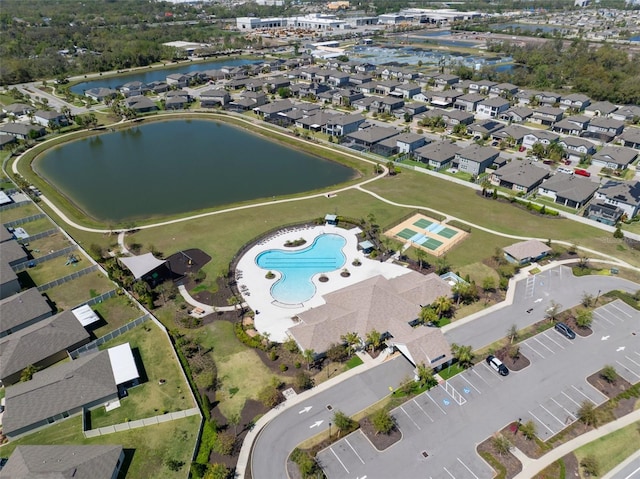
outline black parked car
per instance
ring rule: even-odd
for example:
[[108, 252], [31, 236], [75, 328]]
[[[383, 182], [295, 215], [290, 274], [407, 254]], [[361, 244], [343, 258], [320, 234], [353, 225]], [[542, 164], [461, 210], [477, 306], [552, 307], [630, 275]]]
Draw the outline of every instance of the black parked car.
[[563, 335], [569, 339], [573, 340], [576, 336], [575, 332], [567, 325], [563, 322], [559, 322], [555, 324], [555, 329]]

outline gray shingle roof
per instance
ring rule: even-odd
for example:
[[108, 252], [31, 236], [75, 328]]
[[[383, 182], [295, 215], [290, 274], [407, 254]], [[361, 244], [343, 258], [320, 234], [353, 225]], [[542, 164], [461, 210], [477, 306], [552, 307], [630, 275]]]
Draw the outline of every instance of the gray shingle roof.
[[115, 470], [118, 466], [118, 462], [123, 451], [122, 446], [118, 445], [100, 445], [84, 446], [74, 445], [34, 446], [22, 445], [17, 447], [0, 473], [0, 477], [4, 478], [45, 479], [111, 479]]
[[416, 152], [420, 157], [438, 162], [442, 162], [448, 160], [452, 160], [455, 156], [457, 152], [461, 150], [461, 147], [448, 141], [438, 141], [440, 142], [435, 142], [417, 149]]
[[640, 204], [640, 182], [637, 181], [632, 183], [613, 181], [608, 181], [598, 190], [598, 195], [603, 195], [610, 199], [613, 199], [619, 202], [631, 205], [636, 205]]
[[580, 176], [557, 173], [542, 184], [540, 188], [555, 192], [557, 196], [571, 200], [579, 203], [583, 203], [593, 196], [599, 187], [598, 183], [586, 178]]
[[536, 166], [527, 160], [522, 161], [514, 160], [504, 166], [496, 170], [493, 174], [502, 180], [513, 184], [529, 188], [548, 176], [549, 174], [548, 170]]
[[630, 148], [613, 146], [605, 146], [600, 151], [593, 155], [592, 161], [604, 161], [626, 166], [637, 158], [638, 152]]
[[12, 265], [16, 264], [25, 260], [28, 258], [27, 252], [24, 249], [21, 244], [14, 240], [11, 240], [0, 243], [0, 258], [2, 258], [2, 261]]
[[499, 153], [496, 149], [489, 147], [482, 146], [475, 144], [473, 144], [461, 150], [457, 153], [458, 158], [463, 158], [468, 160], [481, 163], [493, 157], [497, 157]]
[[54, 416], [111, 396], [118, 395], [108, 350], [99, 352], [81, 357], [71, 362], [66, 363], [35, 373], [30, 381], [20, 383], [6, 388], [6, 408], [3, 419], [3, 427], [5, 434], [10, 434]]
[[20, 325], [42, 315], [50, 315], [52, 310], [45, 297], [34, 287], [18, 294], [11, 296], [0, 301], [0, 332], [4, 332]]
[[59, 314], [45, 319], [5, 337], [0, 340], [0, 380], [19, 372], [31, 364], [35, 364], [72, 346], [89, 339], [89, 334], [77, 319], [71, 311], [65, 311]]
[[351, 133], [346, 136], [353, 139], [361, 140], [365, 142], [373, 144], [396, 135], [400, 132], [393, 128], [381, 127], [373, 126], [368, 128]]
[[548, 253], [552, 250], [544, 243], [537, 240], [529, 240], [517, 243], [504, 248], [503, 249], [505, 252], [517, 260], [523, 260], [527, 258], [535, 258], [544, 253]]
[[0, 242], [4, 242], [13, 239], [13, 234], [5, 227], [1, 225], [0, 226]]

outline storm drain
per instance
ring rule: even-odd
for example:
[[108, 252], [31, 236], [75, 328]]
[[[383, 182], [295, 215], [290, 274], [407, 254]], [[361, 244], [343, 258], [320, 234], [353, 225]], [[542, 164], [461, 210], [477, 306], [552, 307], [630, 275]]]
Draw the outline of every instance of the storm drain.
[[330, 411], [333, 409], [331, 405], [327, 405], [326, 408]]
[[421, 453], [424, 458], [427, 458], [428, 457], [428, 453], [426, 451], [422, 451], [422, 453]]

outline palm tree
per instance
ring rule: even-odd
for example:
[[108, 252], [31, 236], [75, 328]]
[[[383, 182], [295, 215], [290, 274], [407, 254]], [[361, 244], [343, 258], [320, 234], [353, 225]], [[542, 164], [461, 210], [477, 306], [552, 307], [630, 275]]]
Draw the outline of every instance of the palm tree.
[[451, 311], [453, 306], [452, 302], [450, 298], [446, 296], [440, 296], [436, 298], [432, 304], [439, 318], [440, 317], [447, 316]]
[[353, 350], [354, 353], [357, 348], [357, 347], [360, 343], [360, 339], [359, 335], [355, 332], [349, 332], [344, 335], [340, 336], [341, 340], [347, 344], [348, 348]]
[[550, 320], [550, 321], [554, 321], [557, 320], [558, 315], [561, 310], [562, 306], [561, 304], [557, 303], [553, 300], [552, 300], [549, 307], [546, 311], [546, 318]]
[[461, 367], [465, 368], [469, 366], [472, 362], [474, 357], [473, 352], [471, 346], [459, 345], [454, 342], [451, 346], [451, 350], [453, 355], [457, 360]]
[[303, 352], [303, 356], [304, 358], [307, 362], [308, 370], [310, 370], [310, 367], [311, 363], [315, 357], [315, 351], [312, 349], [305, 349]]
[[419, 248], [416, 249], [416, 254], [419, 264], [420, 269], [422, 269], [427, 255], [425, 251]]
[[366, 342], [370, 345], [372, 352], [373, 352], [379, 348], [382, 343], [382, 334], [376, 330], [374, 329], [367, 333], [366, 338]]
[[437, 323], [439, 318], [436, 312], [433, 307], [429, 306], [425, 306], [421, 308], [420, 315], [420, 321], [424, 324], [432, 324]]

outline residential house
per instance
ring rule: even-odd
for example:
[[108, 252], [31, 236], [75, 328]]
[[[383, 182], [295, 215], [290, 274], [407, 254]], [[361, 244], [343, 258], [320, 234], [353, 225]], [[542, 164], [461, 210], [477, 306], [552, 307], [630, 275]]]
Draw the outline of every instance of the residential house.
[[400, 85], [396, 86], [392, 93], [394, 95], [400, 96], [405, 99], [413, 99], [415, 95], [421, 93], [421, 87], [416, 83], [405, 83]]
[[564, 109], [548, 106], [542, 106], [534, 109], [534, 112], [530, 121], [548, 126], [560, 121], [563, 117], [564, 113]]
[[169, 85], [162, 81], [157, 81], [149, 83], [149, 85], [150, 91], [154, 94], [158, 95], [159, 94], [166, 93], [169, 89]]
[[598, 200], [594, 200], [589, 205], [587, 209], [586, 215], [588, 219], [611, 226], [615, 226], [622, 218], [625, 213], [623, 209], [617, 206]]
[[125, 99], [124, 101], [127, 107], [139, 113], [144, 113], [153, 111], [158, 110], [156, 103], [146, 96], [139, 95], [137, 96], [132, 96]]
[[472, 113], [459, 110], [446, 110], [434, 109], [426, 113], [428, 115], [433, 112], [442, 117], [448, 127], [454, 126], [458, 124], [471, 125], [474, 120], [474, 116]]
[[582, 111], [588, 106], [589, 106], [591, 101], [589, 97], [583, 94], [575, 93], [561, 97], [560, 104], [560, 108], [564, 110], [571, 109], [575, 111]]
[[399, 131], [394, 128], [374, 126], [346, 134], [345, 137], [352, 141], [355, 144], [363, 147], [369, 151], [372, 147], [372, 146], [388, 138], [398, 135]]
[[470, 112], [472, 113], [475, 112], [477, 107], [479, 103], [486, 99], [485, 96], [478, 93], [467, 93], [469, 94], [464, 94], [456, 98], [454, 104], [454, 109]]
[[536, 96], [540, 94], [537, 90], [522, 89], [515, 94], [515, 98], [518, 106], [526, 106], [530, 108], [533, 108], [539, 105], [539, 101]]
[[26, 116], [30, 113], [34, 112], [36, 110], [32, 106], [22, 103], [13, 103], [2, 107], [2, 111], [8, 115], [12, 115], [16, 117]]
[[488, 94], [491, 88], [495, 87], [499, 83], [488, 80], [473, 81], [473, 79], [469, 85], [469, 92], [473, 92], [485, 94]]
[[489, 88], [489, 97], [495, 97], [499, 96], [505, 98], [510, 98], [514, 96], [519, 91], [519, 87], [510, 83], [500, 83]]
[[167, 85], [171, 87], [180, 88], [184, 88], [188, 86], [189, 77], [187, 75], [180, 73], [175, 73], [173, 74], [167, 75], [166, 80]]
[[355, 86], [363, 85], [363, 84], [372, 82], [372, 77], [370, 74], [362, 73], [354, 73], [356, 74], [351, 74], [349, 79], [349, 83]]
[[133, 82], [128, 82], [122, 85], [119, 89], [120, 93], [122, 93], [125, 98], [132, 96], [136, 96], [143, 95], [150, 90], [148, 85], [140, 81], [131, 81]]
[[370, 110], [379, 113], [386, 113], [391, 114], [395, 110], [401, 108], [404, 104], [404, 99], [391, 96], [385, 96], [372, 102], [370, 106]]
[[458, 170], [474, 175], [478, 175], [484, 172], [486, 168], [492, 164], [499, 154], [499, 151], [493, 148], [473, 144], [457, 152], [454, 161], [454, 166], [457, 165]]
[[418, 161], [425, 163], [429, 166], [439, 171], [448, 167], [455, 158], [456, 155], [462, 148], [454, 143], [447, 141], [439, 141], [427, 145], [417, 149], [414, 153], [414, 157]]
[[596, 116], [608, 117], [618, 109], [617, 106], [607, 101], [599, 101], [591, 104], [586, 107], [584, 111], [585, 115], [593, 117]]
[[636, 149], [640, 149], [640, 128], [634, 127], [628, 127], [622, 134], [620, 137], [625, 147], [630, 147]]
[[622, 170], [627, 168], [629, 164], [630, 164], [637, 159], [639, 154], [638, 151], [629, 148], [618, 146], [606, 146], [592, 156], [592, 165], [604, 167], [616, 170]]
[[139, 375], [129, 342], [109, 349], [82, 356], [75, 360], [52, 367], [35, 373], [30, 381], [20, 383], [6, 388], [5, 403], [5, 410], [3, 418], [3, 432], [10, 440], [37, 430], [80, 413], [86, 409], [90, 410], [119, 399], [119, 388], [137, 384]]
[[165, 103], [165, 110], [172, 110], [183, 109], [188, 108], [190, 101], [189, 97], [184, 96], [180, 95], [167, 96]]
[[357, 100], [364, 98], [364, 94], [356, 90], [350, 89], [341, 89], [333, 94], [333, 99], [332, 103], [337, 105], [346, 106], [350, 106]]
[[3, 241], [5, 242], [0, 243], [0, 256], [2, 262], [6, 262], [10, 266], [15, 266], [28, 260], [28, 254], [22, 245], [15, 240]]
[[328, 85], [313, 82], [309, 84], [305, 84], [293, 85], [295, 86], [299, 86], [299, 97], [308, 97], [317, 98], [320, 94], [331, 90]]
[[269, 88], [269, 84], [268, 84], [267, 80], [259, 78], [253, 78], [255, 79], [248, 80], [245, 84], [245, 89], [248, 91], [262, 91]]
[[5, 387], [20, 382], [22, 371], [30, 365], [43, 369], [67, 358], [67, 352], [73, 351], [89, 341], [90, 335], [70, 310], [47, 318], [0, 339], [0, 379]]
[[636, 105], [626, 105], [617, 109], [617, 110], [610, 114], [611, 118], [627, 122], [631, 122], [640, 117], [640, 106]]
[[[12, 268], [7, 262], [0, 260], [0, 300], [3, 300], [20, 292], [21, 286], [17, 275]], [[6, 327], [0, 321], [0, 329], [4, 329]], [[1, 303], [0, 304], [0, 312], [2, 312]], [[0, 331], [0, 337], [2, 337], [2, 333]]]
[[432, 92], [427, 90], [428, 91], [422, 91], [418, 93], [413, 96], [413, 100], [426, 103], [430, 103], [432, 99]]
[[516, 124], [512, 124], [498, 130], [491, 134], [491, 135], [494, 140], [503, 141], [514, 146], [522, 144], [524, 137], [530, 130], [530, 129], [524, 127]]
[[494, 185], [509, 189], [519, 193], [529, 193], [539, 186], [550, 175], [548, 170], [537, 166], [530, 161], [526, 160], [514, 160], [499, 168], [490, 175], [490, 182]]
[[512, 123], [522, 123], [529, 120], [533, 114], [533, 110], [529, 108], [525, 107], [512, 107], [507, 110], [499, 115], [499, 119]]
[[538, 240], [526, 240], [503, 248], [504, 255], [507, 261], [521, 265], [532, 263], [541, 259], [548, 255], [552, 252], [552, 248], [548, 246], [544, 243]]
[[562, 96], [556, 93], [552, 92], [541, 91], [543, 92], [537, 92], [534, 96], [535, 100], [537, 100], [540, 105], [545, 106], [559, 106], [561, 97]]
[[427, 143], [427, 139], [422, 135], [417, 134], [413, 133], [402, 133], [392, 138], [396, 141], [399, 153], [410, 153], [421, 147]]
[[499, 118], [500, 114], [507, 111], [509, 109], [510, 105], [509, 101], [501, 97], [492, 98], [486, 99], [478, 103], [476, 111], [477, 118]]
[[342, 71], [335, 70], [330, 73], [328, 80], [329, 84], [335, 87], [343, 87], [349, 84], [350, 78], [350, 74]]
[[596, 191], [595, 195], [595, 199], [608, 205], [614, 206], [622, 210], [624, 215], [629, 219], [634, 218], [638, 213], [638, 209], [640, 205], [640, 181], [628, 182], [624, 182], [609, 180]]
[[2, 469], [0, 476], [4, 478], [29, 478], [33, 479], [56, 478], [91, 479], [115, 479], [119, 476], [121, 468], [125, 461], [125, 454], [122, 445], [18, 445]]
[[373, 96], [369, 96], [360, 99], [353, 102], [351, 106], [355, 107], [359, 112], [370, 111], [372, 103], [379, 101], [382, 97]]
[[433, 77], [434, 86], [436, 90], [440, 90], [441, 91], [446, 89], [451, 88], [461, 80], [458, 76], [449, 74], [440, 74]]
[[0, 134], [0, 149], [4, 149], [10, 145], [16, 142], [16, 138], [13, 136], [7, 134], [1, 133]]
[[612, 119], [607, 117], [598, 116], [591, 119], [584, 136], [597, 139], [603, 142], [610, 142], [617, 136], [623, 133], [624, 127], [625, 126], [624, 121]]
[[296, 127], [305, 130], [315, 131], [316, 132], [321, 131], [326, 128], [326, 124], [331, 118], [340, 114], [336, 112], [332, 111], [326, 111], [320, 110], [313, 113], [309, 116], [304, 116], [295, 121]]
[[454, 90], [447, 90], [445, 91], [437, 92], [433, 92], [431, 98], [431, 104], [435, 106], [442, 107], [449, 107], [453, 105], [458, 98], [465, 94]]
[[562, 138], [558, 141], [559, 145], [563, 147], [568, 159], [572, 161], [581, 161], [588, 155], [592, 155], [596, 153], [596, 145], [589, 140], [578, 137], [568, 136]]
[[276, 77], [272, 77], [265, 80], [265, 86], [270, 93], [276, 93], [281, 89], [290, 87], [291, 83], [290, 79], [285, 76], [278, 76]]
[[330, 136], [341, 137], [351, 133], [356, 132], [365, 119], [361, 114], [351, 114], [349, 115], [336, 115], [328, 119], [325, 126], [324, 132]]
[[556, 203], [565, 206], [578, 209], [586, 205], [594, 195], [600, 185], [588, 178], [577, 175], [573, 175], [560, 173], [557, 173], [541, 184], [536, 194], [552, 199]]
[[64, 114], [54, 110], [39, 110], [34, 113], [33, 117], [33, 121], [38, 124], [44, 127], [57, 126], [65, 126], [69, 123], [68, 119]]
[[225, 87], [233, 90], [237, 90], [242, 89], [246, 87], [248, 83], [253, 83], [253, 80], [246, 76], [240, 76], [232, 79], [228, 81], [225, 85]]
[[46, 132], [45, 128], [39, 125], [35, 125], [23, 123], [6, 123], [4, 124], [0, 124], [0, 134], [4, 134], [12, 136], [18, 139], [24, 140], [30, 138], [37, 138], [44, 135]]
[[374, 72], [376, 71], [376, 65], [366, 62], [362, 62], [364, 63], [359, 63], [354, 67], [356, 72], [363, 74]]
[[229, 108], [232, 109], [242, 111], [252, 110], [253, 108], [261, 106], [267, 103], [267, 99], [266, 94], [262, 92], [244, 92], [240, 94], [240, 98], [236, 100], [232, 100], [229, 105]]
[[254, 112], [265, 120], [272, 120], [277, 119], [279, 114], [287, 112], [293, 109], [293, 104], [287, 99], [269, 103], [253, 108]]
[[[378, 95], [389, 95], [398, 87], [402, 85], [402, 83], [395, 81], [382, 81], [384, 82], [379, 82], [373, 85], [374, 90], [368, 93], [374, 93]], [[365, 91], [364, 85], [361, 86], [361, 91]]]
[[502, 123], [494, 120], [489, 119], [485, 120], [482, 120], [469, 126], [467, 129], [467, 131], [477, 137], [489, 137], [506, 126]]
[[92, 88], [84, 91], [84, 95], [97, 102], [104, 102], [111, 99], [116, 97], [119, 94], [116, 90], [108, 88], [98, 87], [100, 88]]
[[551, 130], [555, 132], [567, 135], [581, 136], [589, 124], [591, 118], [583, 115], [575, 115], [563, 119], [553, 124]]
[[547, 146], [554, 142], [558, 141], [560, 137], [555, 133], [544, 130], [536, 130], [530, 129], [529, 133], [526, 134], [523, 139], [523, 146], [526, 148], [530, 148], [536, 143], [540, 143]]
[[[0, 300], [0, 338], [7, 336], [42, 320], [52, 315], [52, 309], [44, 296], [35, 288], [31, 288], [16, 294], [12, 295]], [[7, 264], [3, 259], [0, 263]]]
[[405, 103], [403, 107], [397, 111], [401, 112], [403, 115], [408, 114], [412, 118], [418, 114], [423, 113], [427, 111], [427, 106], [422, 103], [414, 102], [409, 103]]
[[204, 108], [210, 108], [220, 106], [224, 106], [228, 105], [231, 101], [231, 97], [227, 91], [223, 89], [211, 89], [200, 92], [200, 106]]

